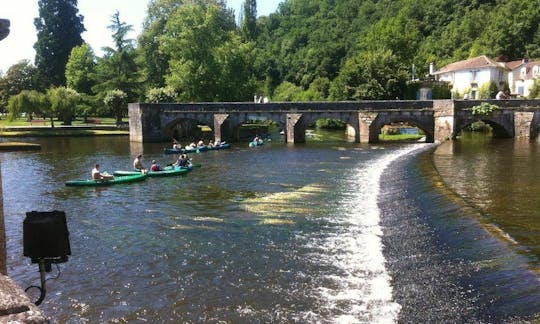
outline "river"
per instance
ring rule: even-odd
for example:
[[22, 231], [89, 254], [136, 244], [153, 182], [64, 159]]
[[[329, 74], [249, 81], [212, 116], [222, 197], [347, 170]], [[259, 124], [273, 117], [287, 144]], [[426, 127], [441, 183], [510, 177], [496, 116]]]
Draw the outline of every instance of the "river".
[[[324, 141], [310, 140], [307, 144], [287, 145], [277, 140], [255, 148], [239, 143], [229, 150], [192, 154], [192, 158], [203, 166], [182, 177], [150, 178], [144, 182], [100, 188], [65, 188], [64, 181], [88, 177], [94, 163], [100, 163], [102, 170], [130, 169], [132, 158], [141, 151], [147, 163], [154, 158], [166, 165], [174, 157], [162, 155], [164, 143], [131, 144], [126, 137], [75, 138], [25, 139], [42, 144], [42, 151], [3, 153], [1, 162], [8, 251], [8, 273], [24, 288], [39, 283], [38, 267], [22, 255], [22, 223], [27, 211], [66, 211], [72, 254], [67, 262], [54, 267], [47, 282], [48, 294], [40, 307], [58, 323], [103, 322], [318, 322], [325, 323], [406, 322], [516, 322], [530, 319], [540, 314], [540, 282], [538, 278], [539, 228], [536, 161], [540, 154], [535, 143], [468, 138], [438, 146], [427, 144], [362, 145], [331, 137]], [[35, 288], [28, 292], [37, 299]]]

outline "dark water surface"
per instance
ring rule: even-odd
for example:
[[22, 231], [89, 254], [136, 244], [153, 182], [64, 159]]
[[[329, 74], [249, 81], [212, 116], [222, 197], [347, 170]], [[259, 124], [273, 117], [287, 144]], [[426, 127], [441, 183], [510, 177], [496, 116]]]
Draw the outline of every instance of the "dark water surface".
[[[144, 182], [103, 188], [73, 188], [64, 186], [64, 181], [88, 177], [94, 162], [100, 162], [102, 170], [129, 169], [133, 156], [142, 151], [146, 160], [157, 159], [164, 165], [174, 158], [162, 154], [163, 144], [133, 144], [124, 137], [82, 138], [28, 139], [43, 144], [42, 152], [4, 153], [1, 160], [8, 249], [8, 272], [23, 288], [39, 282], [37, 266], [22, 256], [22, 222], [28, 210], [64, 210], [68, 218], [72, 255], [67, 263], [61, 265], [61, 276], [48, 282], [48, 295], [41, 307], [58, 322], [284, 322], [439, 322], [444, 321], [493, 322], [527, 320], [540, 312], [540, 285], [535, 270], [536, 260], [534, 240], [538, 238], [538, 217], [529, 228], [526, 218], [514, 223], [507, 217], [508, 227], [494, 217], [504, 217], [487, 208], [464, 195], [466, 201], [461, 201], [459, 188], [469, 188], [471, 179], [462, 174], [470, 169], [469, 163], [451, 159], [448, 149], [437, 150], [435, 165], [445, 178], [452, 168], [441, 165], [467, 164], [454, 183], [448, 191], [434, 172], [430, 144], [360, 145], [343, 141], [313, 142], [303, 145], [287, 145], [276, 142], [252, 149], [240, 144], [229, 150], [192, 155], [202, 167], [182, 177], [148, 179]], [[513, 233], [514, 243], [504, 237], [516, 225], [526, 240]], [[486, 189], [478, 199], [484, 202], [496, 188]], [[506, 207], [511, 210], [523, 207], [518, 196], [512, 197], [518, 206]], [[481, 181], [482, 189], [494, 183], [492, 178]], [[530, 178], [537, 174], [529, 164]]]

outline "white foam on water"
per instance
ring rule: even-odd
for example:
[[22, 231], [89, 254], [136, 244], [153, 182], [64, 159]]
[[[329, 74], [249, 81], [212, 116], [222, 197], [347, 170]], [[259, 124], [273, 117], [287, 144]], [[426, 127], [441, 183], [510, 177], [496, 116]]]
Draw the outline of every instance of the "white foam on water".
[[314, 261], [328, 266], [329, 272], [320, 274], [319, 285], [315, 292], [323, 306], [318, 310], [304, 315], [317, 321], [329, 321], [335, 323], [393, 323], [397, 322], [401, 306], [392, 299], [391, 277], [386, 271], [382, 240], [383, 231], [380, 225], [380, 212], [377, 201], [380, 190], [380, 178], [384, 171], [393, 160], [419, 149], [420, 145], [410, 145], [398, 150], [385, 154], [378, 160], [372, 160], [366, 165], [359, 165], [344, 187], [344, 198], [335, 214], [327, 219], [333, 223], [336, 230], [325, 237], [314, 239], [309, 245], [319, 247], [312, 257]]

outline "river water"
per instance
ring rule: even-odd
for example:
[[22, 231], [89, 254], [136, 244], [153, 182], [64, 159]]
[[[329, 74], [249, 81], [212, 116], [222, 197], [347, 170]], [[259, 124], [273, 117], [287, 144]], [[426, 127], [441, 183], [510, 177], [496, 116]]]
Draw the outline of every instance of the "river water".
[[[540, 312], [540, 282], [538, 277], [538, 257], [540, 256], [537, 163], [540, 156], [539, 143], [465, 138], [436, 147], [429, 144], [360, 145], [341, 139], [287, 146], [276, 140], [254, 149], [238, 143], [232, 149], [191, 155], [202, 166], [184, 177], [150, 178], [140, 183], [112, 186], [106, 188], [65, 188], [64, 181], [88, 177], [94, 163], [101, 163], [101, 170], [129, 169], [134, 156], [142, 152], [146, 162], [156, 159], [165, 165], [175, 158], [162, 154], [164, 144], [131, 144], [126, 137], [30, 139], [25, 140], [42, 144], [42, 151], [5, 153], [1, 157], [5, 215], [8, 236], [8, 273], [24, 288], [39, 283], [38, 267], [22, 256], [22, 223], [27, 211], [62, 210], [66, 212], [72, 253], [68, 262], [61, 265], [58, 278], [47, 281], [48, 296], [40, 307], [57, 322], [520, 322], [536, 318]], [[59, 271], [54, 266], [48, 277], [56, 277]], [[37, 290], [28, 291], [37, 300]]]

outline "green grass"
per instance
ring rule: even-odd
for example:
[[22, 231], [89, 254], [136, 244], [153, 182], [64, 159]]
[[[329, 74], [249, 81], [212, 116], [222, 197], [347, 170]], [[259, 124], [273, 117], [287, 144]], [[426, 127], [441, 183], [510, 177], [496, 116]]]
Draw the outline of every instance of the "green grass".
[[[25, 118], [18, 118], [12, 121], [9, 121], [3, 117], [0, 121], [0, 127], [11, 126], [25, 127], [38, 126], [50, 126], [50, 119], [46, 119], [46, 123], [44, 124], [41, 123], [32, 125], [32, 123]], [[114, 118], [94, 117], [88, 117], [90, 121], [94, 119], [100, 119], [101, 123], [96, 125], [116, 125], [116, 121]], [[95, 125], [90, 123], [84, 123], [84, 118], [78, 118], [72, 121], [72, 125], [77, 126], [75, 125]], [[59, 126], [62, 125], [62, 122], [55, 119], [54, 122], [55, 126]], [[33, 118], [36, 119], [43, 120], [43, 118]]]
[[37, 129], [25, 130], [10, 130], [6, 129], [0, 130], [0, 137], [43, 137], [66, 136], [88, 136], [111, 135], [129, 135], [129, 130], [118, 130], [114, 129], [108, 130], [75, 129], [62, 129], [54, 128], [56, 129], [46, 128], [35, 128]]
[[414, 134], [400, 134], [394, 135], [380, 134], [379, 136], [379, 140], [384, 141], [416, 141], [424, 137], [424, 135]]

